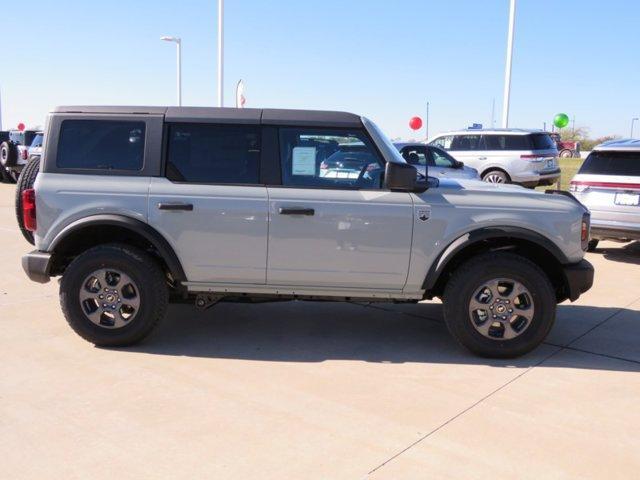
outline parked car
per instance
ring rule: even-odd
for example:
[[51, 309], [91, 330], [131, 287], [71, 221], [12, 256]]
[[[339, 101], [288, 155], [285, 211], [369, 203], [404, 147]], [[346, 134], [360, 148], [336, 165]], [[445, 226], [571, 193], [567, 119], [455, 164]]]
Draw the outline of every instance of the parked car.
[[592, 239], [589, 246], [592, 250], [596, 248], [599, 240], [612, 240], [623, 241], [640, 240], [640, 140], [612, 140], [594, 147], [570, 183], [570, 191], [591, 211], [592, 221]]
[[27, 130], [21, 131], [17, 130], [10, 130], [7, 139], [0, 144], [0, 175], [2, 175], [2, 181], [6, 181], [15, 183], [22, 169], [26, 164], [28, 160], [28, 149], [38, 132], [35, 130]]
[[[165, 314], [169, 301], [191, 301], [201, 310], [222, 301], [251, 302], [292, 300], [413, 302], [441, 296], [446, 324], [456, 340], [479, 356], [510, 357], [526, 353], [542, 342], [553, 325], [557, 302], [576, 299], [593, 284], [593, 268], [583, 257], [589, 238], [589, 212], [570, 195], [548, 194], [508, 185], [493, 185], [465, 179], [417, 181], [417, 173], [371, 120], [349, 113], [288, 110], [166, 107], [75, 107], [59, 107], [50, 115], [41, 171], [33, 188], [22, 192], [24, 225], [35, 234], [36, 250], [23, 257], [23, 267], [31, 280], [44, 283], [60, 275], [60, 305], [69, 324], [81, 337], [100, 346], [130, 345], [146, 337]], [[357, 177], [323, 177], [319, 166], [334, 153], [326, 145], [355, 145], [363, 155]], [[372, 159], [379, 167], [370, 170]]]
[[477, 169], [472, 168], [464, 165], [464, 163], [455, 159], [445, 151], [435, 146], [414, 142], [408, 143], [394, 143], [394, 145], [400, 152], [405, 161], [416, 168], [419, 173], [426, 176], [427, 166], [430, 175], [440, 178], [446, 177], [451, 178], [480, 179]]
[[559, 157], [566, 158], [580, 158], [580, 141], [562, 140], [560, 133], [555, 132], [549, 133], [549, 134], [556, 144], [557, 149], [559, 153]]
[[28, 161], [35, 158], [39, 159], [41, 157], [43, 148], [44, 134], [42, 131], [38, 131], [35, 136], [27, 150]]
[[548, 133], [537, 130], [513, 129], [469, 129], [444, 133], [432, 138], [428, 143], [443, 149], [456, 159], [477, 170], [484, 181], [492, 183], [515, 183], [531, 188], [541, 185], [552, 185], [560, 179], [560, 169], [557, 161], [558, 153], [555, 143]]

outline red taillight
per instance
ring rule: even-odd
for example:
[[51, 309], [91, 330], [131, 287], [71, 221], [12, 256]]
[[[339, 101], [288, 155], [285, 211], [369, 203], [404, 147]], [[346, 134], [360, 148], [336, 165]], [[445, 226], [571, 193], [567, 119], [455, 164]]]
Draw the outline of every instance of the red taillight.
[[581, 191], [589, 187], [604, 188], [615, 189], [636, 190], [640, 189], [640, 183], [632, 183], [610, 182], [588, 181], [571, 181], [571, 187], [575, 188], [576, 191]]
[[519, 156], [521, 157], [519, 158], [524, 159], [529, 159], [538, 158], [542, 157], [542, 155], [532, 154], [524, 154]]
[[28, 152], [27, 149], [22, 149], [21, 152], [21, 156], [22, 160], [27, 160], [28, 156]]
[[581, 226], [581, 241], [584, 242], [588, 241], [589, 237], [589, 230], [587, 221], [583, 220]]
[[23, 221], [25, 229], [32, 232], [35, 232], [37, 228], [36, 213], [36, 198], [34, 189], [27, 189], [22, 192], [22, 205]]

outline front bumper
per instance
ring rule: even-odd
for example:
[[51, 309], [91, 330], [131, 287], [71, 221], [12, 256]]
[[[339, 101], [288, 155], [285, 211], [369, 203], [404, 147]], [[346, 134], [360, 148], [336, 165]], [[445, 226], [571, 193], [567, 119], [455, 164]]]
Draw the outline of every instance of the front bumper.
[[35, 250], [22, 257], [22, 265], [25, 272], [29, 278], [31, 280], [38, 283], [45, 283], [49, 282], [51, 276], [50, 274], [52, 262], [52, 257], [50, 253]]
[[584, 259], [576, 264], [564, 265], [563, 267], [563, 271], [566, 281], [568, 298], [572, 301], [577, 300], [581, 294], [587, 291], [592, 287], [594, 278], [594, 269], [590, 262]]

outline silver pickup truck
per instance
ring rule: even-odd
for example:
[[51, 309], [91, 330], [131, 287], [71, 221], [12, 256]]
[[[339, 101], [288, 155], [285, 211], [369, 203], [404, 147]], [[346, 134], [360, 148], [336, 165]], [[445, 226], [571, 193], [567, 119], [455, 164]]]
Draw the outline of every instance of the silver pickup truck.
[[[440, 296], [448, 329], [459, 342], [477, 355], [500, 357], [520, 356], [540, 344], [553, 326], [557, 302], [576, 299], [593, 285], [593, 267], [583, 258], [589, 239], [589, 212], [568, 194], [544, 194], [519, 187], [461, 180], [418, 179], [415, 171], [372, 121], [351, 113], [289, 110], [150, 107], [59, 107], [48, 116], [42, 167], [33, 187], [22, 193], [24, 223], [35, 235], [35, 250], [23, 257], [23, 266], [30, 279], [40, 283], [60, 275], [60, 305], [71, 327], [86, 340], [102, 346], [125, 346], [142, 340], [165, 314], [169, 301], [189, 301], [202, 310], [222, 301], [262, 302], [283, 300], [413, 302]], [[343, 168], [327, 173], [326, 160], [342, 150], [358, 151]]]

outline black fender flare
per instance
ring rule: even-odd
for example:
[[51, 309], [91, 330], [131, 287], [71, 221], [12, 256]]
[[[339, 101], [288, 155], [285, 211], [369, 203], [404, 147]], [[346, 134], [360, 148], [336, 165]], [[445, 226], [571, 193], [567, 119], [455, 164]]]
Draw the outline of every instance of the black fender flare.
[[474, 244], [484, 241], [494, 239], [511, 239], [524, 240], [534, 243], [548, 251], [561, 265], [570, 264], [569, 260], [559, 247], [549, 239], [542, 235], [534, 231], [522, 227], [506, 226], [500, 227], [485, 227], [465, 233], [453, 241], [444, 249], [433, 263], [429, 270], [423, 283], [422, 288], [429, 292], [436, 284], [449, 263], [456, 255], [464, 249]]
[[125, 215], [111, 214], [99, 214], [82, 218], [71, 223], [64, 228], [57, 234], [49, 245], [48, 252], [55, 254], [57, 249], [72, 235], [88, 227], [105, 225], [122, 227], [144, 238], [152, 244], [166, 264], [173, 278], [178, 284], [187, 279], [181, 263], [174, 250], [165, 238], [156, 230], [148, 224], [144, 222]]

